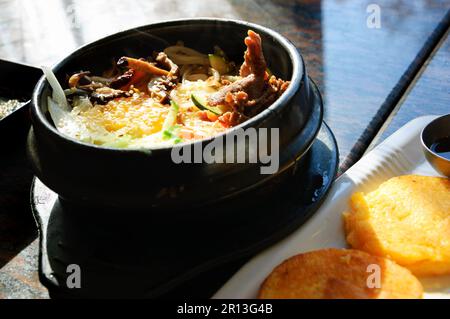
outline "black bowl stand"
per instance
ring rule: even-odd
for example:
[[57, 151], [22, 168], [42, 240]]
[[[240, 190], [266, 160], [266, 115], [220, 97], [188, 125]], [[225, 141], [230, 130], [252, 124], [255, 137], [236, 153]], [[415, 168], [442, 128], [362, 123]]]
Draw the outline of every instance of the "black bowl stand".
[[[208, 297], [244, 262], [265, 248], [275, 243], [295, 230], [316, 211], [325, 197], [335, 177], [338, 163], [338, 151], [335, 139], [329, 127], [324, 123], [316, 139], [306, 155], [301, 158], [293, 175], [279, 187], [275, 187], [272, 194], [267, 197], [267, 189], [259, 193], [255, 191], [241, 198], [234, 198], [225, 203], [213, 205], [193, 214], [188, 207], [176, 217], [165, 218], [157, 215], [124, 211], [120, 213], [71, 206], [59, 200], [58, 196], [37, 179], [33, 183], [31, 193], [32, 209], [40, 231], [39, 273], [41, 282], [49, 289], [51, 296], [69, 298], [145, 298], [183, 295], [177, 289], [188, 286], [195, 292], [195, 296]], [[75, 271], [68, 265], [79, 265], [81, 288], [69, 288], [66, 280], [73, 284]], [[214, 271], [220, 269], [222, 277], [214, 282]], [[211, 286], [203, 281], [212, 279]], [[229, 271], [225, 270], [227, 265], [232, 265]], [[195, 291], [197, 286], [205, 292]]]

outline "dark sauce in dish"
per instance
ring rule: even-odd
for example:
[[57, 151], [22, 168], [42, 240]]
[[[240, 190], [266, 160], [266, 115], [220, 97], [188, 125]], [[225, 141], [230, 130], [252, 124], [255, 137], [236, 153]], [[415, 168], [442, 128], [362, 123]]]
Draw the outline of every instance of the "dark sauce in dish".
[[431, 145], [431, 151], [432, 151], [440, 156], [450, 160], [450, 136], [439, 139]]

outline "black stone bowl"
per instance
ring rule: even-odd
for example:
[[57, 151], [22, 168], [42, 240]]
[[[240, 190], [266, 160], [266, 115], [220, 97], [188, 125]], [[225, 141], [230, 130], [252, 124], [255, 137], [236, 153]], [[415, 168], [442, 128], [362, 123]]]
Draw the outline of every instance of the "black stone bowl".
[[[223, 134], [225, 138], [241, 128], [279, 128], [279, 169], [276, 174], [265, 175], [260, 173], [261, 163], [227, 164], [216, 163], [174, 164], [171, 155], [172, 148], [167, 147], [144, 150], [126, 150], [95, 146], [72, 139], [58, 132], [49, 116], [47, 109], [47, 97], [52, 93], [46, 78], [41, 78], [36, 87], [32, 100], [32, 126], [28, 139], [28, 152], [35, 174], [48, 187], [59, 194], [63, 201], [85, 205], [109, 206], [113, 208], [141, 209], [145, 208], [176, 209], [216, 202], [238, 195], [272, 181], [281, 180], [292, 174], [297, 162], [310, 147], [322, 123], [322, 101], [317, 89], [307, 76], [303, 60], [294, 45], [278, 33], [265, 27], [240, 21], [202, 18], [170, 21], [153, 24], [115, 34], [80, 48], [54, 66], [53, 70], [61, 84], [65, 83], [68, 75], [80, 70], [88, 70], [99, 73], [110, 67], [111, 61], [125, 55], [136, 57], [148, 56], [180, 40], [188, 46], [203, 52], [211, 52], [214, 45], [220, 45], [234, 61], [241, 64], [245, 50], [244, 39], [249, 28], [261, 34], [265, 57], [269, 67], [276, 76], [291, 81], [289, 88], [274, 104], [253, 118]], [[193, 143], [204, 146], [218, 137]], [[246, 141], [244, 147], [250, 150], [255, 147]]]

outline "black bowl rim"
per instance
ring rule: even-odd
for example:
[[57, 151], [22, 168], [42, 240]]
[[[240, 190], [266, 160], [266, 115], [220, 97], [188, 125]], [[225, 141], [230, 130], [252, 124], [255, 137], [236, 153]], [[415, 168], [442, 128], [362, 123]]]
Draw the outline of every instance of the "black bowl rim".
[[429, 154], [446, 162], [450, 163], [450, 160], [442, 156], [431, 150], [431, 144], [430, 146], [426, 144], [424, 140], [424, 136], [426, 133], [427, 129], [428, 129], [433, 126], [438, 122], [448, 117], [450, 121], [450, 113], [443, 115], [436, 118], [426, 125], [422, 130], [420, 135], [421, 143], [423, 147]]
[[[67, 56], [52, 66], [52, 70], [57, 70], [69, 61], [74, 55], [95, 45], [100, 45], [113, 39], [122, 37], [133, 31], [142, 31], [154, 27], [174, 26], [180, 24], [193, 22], [200, 23], [209, 23], [216, 22], [227, 23], [246, 27], [268, 35], [274, 38], [282, 45], [289, 55], [292, 65], [292, 76], [287, 90], [271, 105], [263, 111], [250, 119], [241, 124], [212, 137], [192, 142], [186, 142], [175, 145], [180, 148], [184, 145], [191, 145], [207, 143], [217, 138], [233, 134], [238, 130], [253, 127], [255, 123], [264, 122], [272, 114], [276, 114], [297, 92], [303, 84], [302, 79], [303, 79], [305, 67], [303, 59], [295, 46], [286, 38], [277, 32], [269, 28], [242, 20], [204, 17], [199, 18], [177, 19], [166, 20], [129, 29], [112, 34], [81, 46], [73, 51]], [[43, 75], [38, 82], [33, 93], [31, 106], [32, 118], [36, 118], [47, 130], [52, 136], [59, 138], [83, 148], [94, 149], [107, 152], [117, 152], [126, 154], [131, 153], [148, 153], [172, 150], [174, 146], [160, 146], [149, 148], [123, 149], [91, 144], [74, 139], [59, 132], [54, 125], [51, 124], [39, 106], [42, 93], [45, 86], [50, 84]]]

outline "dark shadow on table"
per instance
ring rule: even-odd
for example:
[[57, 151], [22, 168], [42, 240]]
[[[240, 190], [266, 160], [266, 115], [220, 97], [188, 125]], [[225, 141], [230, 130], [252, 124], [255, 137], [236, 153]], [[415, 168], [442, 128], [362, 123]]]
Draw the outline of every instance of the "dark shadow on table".
[[0, 269], [26, 247], [37, 237], [36, 226], [30, 210], [30, 188], [33, 174], [27, 160], [25, 152], [25, 132], [12, 132], [16, 134], [2, 134], [2, 129], [0, 133], [2, 137], [2, 153], [0, 156]]

